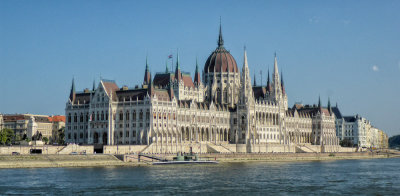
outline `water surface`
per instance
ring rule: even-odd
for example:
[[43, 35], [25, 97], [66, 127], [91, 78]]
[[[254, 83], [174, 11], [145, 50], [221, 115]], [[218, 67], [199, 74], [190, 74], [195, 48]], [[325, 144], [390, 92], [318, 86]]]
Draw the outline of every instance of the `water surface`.
[[71, 195], [114, 195], [118, 194], [133, 195], [175, 195], [179, 194], [210, 195], [314, 195], [398, 195], [400, 191], [400, 159], [393, 158], [391, 159], [349, 160], [300, 162], [280, 162], [276, 163], [266, 162], [224, 163], [213, 165], [177, 165], [142, 167], [104, 167], [82, 168], [49, 168], [27, 169], [0, 169], [1, 176], [0, 181], [0, 195], [9, 194], [16, 194]]

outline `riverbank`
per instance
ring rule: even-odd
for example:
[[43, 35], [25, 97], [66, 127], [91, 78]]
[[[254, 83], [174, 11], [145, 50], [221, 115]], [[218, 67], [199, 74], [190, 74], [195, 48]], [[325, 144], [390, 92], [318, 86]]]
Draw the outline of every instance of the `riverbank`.
[[[62, 167], [95, 167], [118, 166], [140, 166], [151, 165], [151, 161], [141, 162], [136, 161], [130, 162], [125, 162], [117, 158], [113, 155], [101, 154], [95, 155], [13, 155], [4, 155], [0, 156], [0, 168], [39, 168]], [[400, 153], [379, 153], [364, 152], [360, 153], [281, 153], [247, 154], [201, 154], [199, 158], [209, 160], [216, 160], [220, 162], [244, 162], [255, 161], [278, 162], [314, 161], [325, 161], [349, 159], [364, 159], [387, 158], [391, 158], [400, 157]], [[163, 155], [167, 159], [172, 160], [173, 154], [167, 156]]]
[[37, 168], [60, 167], [87, 167], [114, 166], [135, 165], [139, 164], [126, 163], [121, 161], [112, 155], [13, 155], [2, 155], [0, 158], [0, 168]]

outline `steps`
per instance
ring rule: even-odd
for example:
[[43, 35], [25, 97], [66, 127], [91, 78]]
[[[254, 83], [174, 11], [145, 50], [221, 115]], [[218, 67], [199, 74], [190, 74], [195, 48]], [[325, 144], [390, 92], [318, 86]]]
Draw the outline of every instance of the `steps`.
[[312, 148], [308, 146], [303, 144], [304, 145], [297, 144], [295, 148], [296, 148], [296, 152], [299, 153], [316, 153], [316, 151], [312, 149]]
[[210, 153], [232, 153], [232, 152], [223, 146], [212, 144], [210, 143], [205, 145], [207, 145], [207, 151]]

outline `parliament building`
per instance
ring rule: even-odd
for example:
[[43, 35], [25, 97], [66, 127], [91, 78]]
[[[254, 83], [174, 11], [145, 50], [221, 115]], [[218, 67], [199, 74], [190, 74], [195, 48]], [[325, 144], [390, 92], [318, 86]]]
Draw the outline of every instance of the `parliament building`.
[[210, 54], [201, 72], [196, 61], [194, 80], [190, 73], [182, 71], [180, 67], [179, 54], [176, 58], [176, 66], [174, 71], [167, 69], [152, 76], [146, 60], [146, 66], [143, 83], [133, 88], [125, 86], [119, 87], [115, 81], [102, 79], [98, 84], [93, 83], [93, 88], [77, 93], [73, 79], [69, 97], [65, 109], [66, 121], [65, 138], [68, 143], [99, 145], [129, 145], [133, 146], [138, 145], [146, 146], [142, 150], [171, 153], [192, 151], [221, 152], [287, 152], [302, 151], [306, 152], [323, 151], [328, 152], [339, 151], [339, 140], [336, 136], [335, 125], [335, 115], [329, 103], [327, 107], [323, 107], [320, 102], [316, 105], [306, 105], [296, 104], [292, 107], [288, 107], [288, 98], [283, 79], [279, 72], [277, 58], [275, 54], [273, 73], [268, 73], [266, 86], [252, 84], [247, 58], [246, 50], [244, 50], [242, 66], [239, 68], [235, 59], [224, 46], [224, 41], [220, 25], [217, 48]]

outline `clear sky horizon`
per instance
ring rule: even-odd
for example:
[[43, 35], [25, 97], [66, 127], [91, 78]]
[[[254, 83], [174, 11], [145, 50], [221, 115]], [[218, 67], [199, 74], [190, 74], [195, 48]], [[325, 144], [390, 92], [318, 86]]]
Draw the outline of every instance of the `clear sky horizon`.
[[126, 85], [130, 87], [141, 84], [144, 74], [146, 54], [152, 74], [164, 71], [168, 55], [173, 54], [175, 60], [177, 48], [179, 52], [181, 69], [194, 75], [196, 56], [201, 69], [210, 54], [217, 46], [219, 18], [222, 17], [222, 29], [226, 47], [235, 58], [241, 70], [243, 62], [243, 47], [246, 45], [251, 78], [256, 73], [257, 84], [261, 83], [260, 70], [263, 74], [263, 85], [266, 81], [268, 68], [272, 69], [274, 52], [277, 52], [279, 68], [283, 75], [290, 106], [297, 102], [305, 104], [317, 104], [319, 94], [325, 106], [329, 96], [333, 105], [337, 103], [343, 115], [360, 115], [367, 118], [374, 126], [384, 130], [389, 136], [400, 134], [399, 120], [400, 74], [400, 1], [391, 0], [379, 1], [251, 1], [128, 1], [124, 0], [110, 1], [23, 1], [0, 1], [0, 113], [64, 114], [65, 105], [67, 101], [73, 76], [77, 91], [92, 87], [93, 80], [99, 82], [99, 77], [115, 80], [119, 86]]

